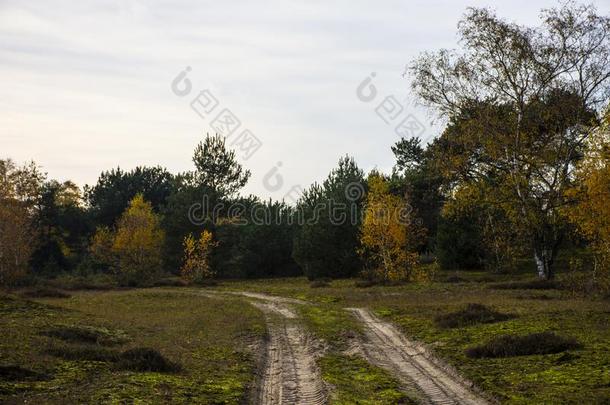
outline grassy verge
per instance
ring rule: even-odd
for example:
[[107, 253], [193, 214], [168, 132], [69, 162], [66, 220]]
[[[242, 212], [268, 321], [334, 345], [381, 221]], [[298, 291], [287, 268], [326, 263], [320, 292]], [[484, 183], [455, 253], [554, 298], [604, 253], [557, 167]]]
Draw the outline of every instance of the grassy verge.
[[[607, 303], [558, 298], [552, 300], [524, 299], [517, 293], [509, 294], [505, 292], [483, 289], [476, 291], [460, 289], [448, 289], [441, 302], [436, 296], [420, 292], [405, 295], [401, 300], [378, 302], [373, 305], [379, 314], [396, 323], [411, 336], [431, 345], [440, 356], [446, 359], [480, 387], [502, 401], [509, 403], [602, 403], [610, 397], [610, 352], [609, 313]], [[553, 332], [569, 338], [575, 338], [583, 347], [579, 349], [564, 353], [496, 358], [474, 359], [466, 356], [465, 351], [475, 346], [484, 345], [492, 338], [504, 335], [523, 336], [542, 332]], [[464, 307], [471, 302], [481, 303], [498, 309], [502, 312], [515, 314], [514, 318], [502, 322], [481, 324], [451, 329], [437, 327], [434, 321], [438, 314], [452, 312]]]
[[328, 343], [328, 349], [324, 356], [320, 358], [318, 363], [324, 380], [333, 386], [329, 403], [337, 405], [342, 404], [397, 404], [416, 403], [410, 397], [401, 390], [398, 382], [385, 371], [370, 364], [361, 357], [346, 354], [351, 345], [361, 332], [361, 325], [334, 299], [320, 299], [317, 305], [305, 305], [298, 308], [308, 329]]
[[412, 404], [416, 403], [404, 393], [400, 391], [397, 382], [384, 371], [371, 365], [360, 357], [336, 355], [331, 354], [320, 359], [320, 366], [323, 378], [335, 387], [330, 402], [332, 404], [373, 404], [377, 405], [386, 404]]
[[[0, 375], [0, 402], [27, 402], [109, 403], [130, 402], [217, 403], [240, 403], [254, 377], [255, 357], [250, 346], [259, 343], [265, 329], [263, 315], [240, 299], [213, 299], [190, 293], [151, 289], [149, 290], [74, 292], [71, 298], [29, 301], [9, 296], [0, 296], [0, 370], [5, 376]], [[90, 339], [96, 332], [108, 337], [120, 336], [121, 340], [112, 345]]]

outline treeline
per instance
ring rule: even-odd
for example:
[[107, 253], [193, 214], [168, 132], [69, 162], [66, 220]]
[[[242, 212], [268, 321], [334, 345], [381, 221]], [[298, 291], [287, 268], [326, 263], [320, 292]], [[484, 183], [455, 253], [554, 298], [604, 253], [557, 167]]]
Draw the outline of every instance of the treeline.
[[175, 175], [160, 167], [139, 167], [128, 172], [118, 168], [102, 173], [95, 185], [80, 190], [74, 183], [49, 180], [34, 163], [18, 167], [10, 160], [0, 161], [0, 284], [13, 283], [24, 275], [53, 276], [63, 272], [86, 274], [104, 272], [116, 275], [122, 284], [146, 284], [163, 274], [180, 274], [187, 280], [289, 276], [304, 274], [312, 279], [360, 276], [385, 281], [429, 279], [434, 269], [484, 269], [497, 272], [513, 272], [523, 265], [543, 279], [554, 278], [561, 251], [580, 251], [561, 267], [579, 273], [588, 284], [609, 288], [610, 236], [610, 128], [608, 101], [610, 73], [610, 19], [597, 15], [594, 7], [571, 4], [542, 12], [542, 25], [535, 29], [506, 22], [485, 9], [470, 9], [458, 26], [463, 49], [424, 54], [410, 65], [414, 93], [446, 122], [443, 132], [426, 146], [418, 138], [402, 139], [391, 148], [397, 161], [392, 173], [364, 173], [350, 156], [343, 157], [324, 181], [307, 189], [295, 206], [238, 194], [250, 177], [220, 136], [208, 136], [195, 148], [192, 171]]
[[138, 167], [130, 171], [115, 169], [102, 173], [94, 186], [86, 186], [82, 192], [74, 183], [49, 180], [34, 162], [18, 167], [10, 160], [0, 160], [2, 199], [0, 225], [2, 230], [1, 259], [2, 284], [18, 281], [24, 275], [51, 277], [64, 273], [83, 275], [98, 273], [114, 274], [122, 285], [145, 285], [166, 274], [182, 275], [185, 279], [200, 281], [211, 278], [246, 278], [306, 275], [310, 278], [352, 277], [383, 268], [386, 279], [407, 279], [414, 262], [413, 255], [427, 242], [409, 229], [424, 229], [414, 222], [414, 214], [403, 194], [405, 179], [398, 176], [387, 177], [375, 172], [366, 176], [351, 157], [341, 158], [326, 180], [307, 189], [295, 207], [276, 201], [262, 201], [254, 196], [243, 197], [236, 194], [246, 183], [251, 174], [236, 161], [234, 151], [228, 150], [221, 136], [208, 136], [197, 147], [193, 157], [194, 171], [174, 175], [159, 167]]

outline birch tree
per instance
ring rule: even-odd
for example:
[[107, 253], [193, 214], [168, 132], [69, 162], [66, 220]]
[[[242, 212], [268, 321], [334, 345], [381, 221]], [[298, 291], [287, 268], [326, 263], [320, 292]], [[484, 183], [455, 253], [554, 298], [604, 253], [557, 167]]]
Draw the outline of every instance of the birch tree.
[[610, 92], [610, 18], [598, 15], [594, 6], [578, 5], [570, 2], [561, 7], [542, 11], [540, 27], [532, 28], [505, 21], [486, 9], [470, 8], [458, 25], [461, 49], [423, 54], [409, 66], [413, 90], [422, 102], [433, 109], [448, 125], [438, 145], [442, 163], [455, 180], [454, 187], [471, 182], [487, 182], [490, 192], [486, 195], [490, 203], [501, 202], [509, 207], [509, 215], [531, 247], [539, 277], [548, 279], [554, 276], [553, 264], [565, 231], [559, 210], [566, 203], [565, 192], [573, 180], [575, 163], [581, 158], [586, 141], [599, 121], [600, 111]]

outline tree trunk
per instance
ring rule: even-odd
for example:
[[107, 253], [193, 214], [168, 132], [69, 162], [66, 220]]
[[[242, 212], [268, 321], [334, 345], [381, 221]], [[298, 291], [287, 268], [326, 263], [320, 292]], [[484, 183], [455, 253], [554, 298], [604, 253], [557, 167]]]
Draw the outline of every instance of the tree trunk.
[[536, 265], [539, 279], [549, 280], [554, 277], [554, 271], [553, 265], [557, 250], [555, 246], [537, 246], [534, 250], [534, 258]]

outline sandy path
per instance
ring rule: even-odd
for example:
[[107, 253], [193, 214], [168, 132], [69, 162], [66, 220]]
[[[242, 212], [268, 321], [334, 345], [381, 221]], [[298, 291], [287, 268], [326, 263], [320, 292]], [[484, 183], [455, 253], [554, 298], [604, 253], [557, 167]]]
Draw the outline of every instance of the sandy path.
[[363, 345], [362, 350], [368, 361], [391, 372], [407, 387], [416, 388], [421, 394], [424, 403], [439, 404], [486, 404], [487, 402], [476, 394], [454, 373], [431, 356], [424, 347], [409, 340], [392, 325], [379, 319], [367, 309], [350, 309], [363, 324], [367, 340]]
[[311, 336], [306, 333], [297, 321], [298, 316], [290, 305], [301, 301], [255, 293], [237, 293], [253, 299], [252, 303], [264, 312], [267, 320], [269, 339], [266, 349], [264, 369], [259, 389], [258, 402], [264, 405], [271, 404], [323, 404], [327, 402], [327, 389], [321, 377], [316, 361], [320, 348]]

